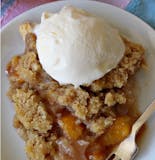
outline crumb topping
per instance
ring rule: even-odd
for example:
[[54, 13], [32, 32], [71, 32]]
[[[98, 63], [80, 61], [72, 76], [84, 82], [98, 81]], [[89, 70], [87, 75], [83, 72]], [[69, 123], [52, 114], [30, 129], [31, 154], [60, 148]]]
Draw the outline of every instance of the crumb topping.
[[[84, 141], [86, 145], [78, 147], [85, 148], [82, 153], [85, 151], [88, 146], [96, 145], [98, 139], [99, 137], [102, 148], [116, 144], [120, 142], [130, 133], [131, 117], [127, 115], [121, 118], [118, 112], [118, 106], [128, 105], [129, 106], [133, 104], [133, 95], [131, 90], [130, 97], [127, 93], [129, 89], [127, 86], [130, 77], [135, 74], [137, 70], [143, 66], [144, 62], [144, 50], [142, 46], [134, 43], [122, 37], [126, 47], [126, 50], [124, 56], [116, 68], [112, 70], [103, 77], [95, 81], [90, 85], [80, 86], [79, 88], [75, 88], [71, 85], [61, 85], [47, 74], [42, 68], [37, 55], [36, 44], [36, 36], [32, 33], [32, 24], [26, 23], [20, 26], [19, 30], [26, 44], [26, 46], [24, 54], [13, 57], [7, 66], [8, 76], [10, 83], [10, 88], [8, 92], [8, 97], [13, 101], [15, 109], [14, 126], [17, 130], [18, 134], [23, 138], [26, 143], [25, 148], [27, 156], [30, 160], [59, 160], [66, 156], [68, 160], [73, 160], [74, 158], [66, 152], [69, 150], [62, 148], [57, 142], [63, 142], [67, 143], [68, 149], [73, 151], [75, 145], [75, 141]], [[105, 150], [103, 155], [103, 151], [95, 149], [93, 154], [91, 150], [89, 157], [106, 157], [107, 152]]]

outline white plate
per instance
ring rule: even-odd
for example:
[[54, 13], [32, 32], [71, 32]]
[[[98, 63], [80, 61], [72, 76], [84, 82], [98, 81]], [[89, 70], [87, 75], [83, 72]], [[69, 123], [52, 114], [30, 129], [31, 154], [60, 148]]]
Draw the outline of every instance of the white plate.
[[[24, 47], [23, 42], [18, 32], [18, 27], [22, 22], [27, 21], [40, 22], [40, 16], [43, 11], [47, 11], [54, 12], [59, 11], [61, 7], [67, 4], [71, 4], [80, 7], [89, 11], [97, 15], [102, 16], [106, 19], [113, 25], [120, 29], [121, 32], [129, 37], [133, 40], [140, 43], [145, 47], [146, 51], [146, 57], [149, 67], [149, 71], [142, 71], [136, 75], [139, 83], [140, 88], [139, 97], [140, 110], [143, 111], [147, 104], [149, 104], [155, 96], [155, 31], [150, 27], [142, 21], [136, 17], [118, 8], [106, 4], [93, 1], [81, 0], [77, 1], [73, 0], [71, 1], [60, 1], [46, 4], [30, 10], [19, 16], [12, 21], [2, 29], [2, 83], [2, 160], [22, 160], [26, 159], [24, 151], [24, 144], [17, 134], [15, 130], [12, 126], [12, 121], [14, 113], [13, 105], [10, 102], [6, 96], [6, 94], [9, 84], [7, 78], [5, 74], [5, 67], [8, 62], [12, 56], [23, 52]], [[154, 149], [155, 147], [155, 116], [154, 114], [148, 122], [148, 129], [143, 141], [142, 148], [139, 153], [136, 159], [139, 160], [151, 160], [155, 159]]]

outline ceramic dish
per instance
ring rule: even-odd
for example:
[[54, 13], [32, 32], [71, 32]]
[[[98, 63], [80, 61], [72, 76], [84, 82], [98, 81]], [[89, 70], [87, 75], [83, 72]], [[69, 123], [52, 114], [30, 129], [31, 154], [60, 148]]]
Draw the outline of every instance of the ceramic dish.
[[[2, 35], [2, 42], [1, 40], [2, 48], [2, 55], [1, 53], [2, 67], [2, 109], [1, 107], [2, 113], [2, 159], [5, 160], [13, 159], [14, 160], [22, 160], [26, 159], [24, 151], [24, 143], [17, 134], [15, 130], [12, 125], [12, 121], [14, 113], [12, 105], [8, 99], [6, 95], [9, 85], [7, 78], [5, 74], [5, 69], [6, 65], [13, 55], [23, 52], [24, 46], [23, 42], [20, 36], [18, 31], [18, 27], [22, 22], [27, 21], [39, 22], [40, 16], [43, 11], [55, 12], [60, 10], [63, 6], [69, 4], [82, 8], [99, 16], [103, 17], [110, 23], [121, 31], [121, 33], [125, 35], [133, 41], [137, 42], [143, 45], [146, 50], [146, 59], [148, 66], [148, 71], [140, 71], [136, 76], [139, 85], [138, 98], [140, 108], [138, 109], [142, 112], [155, 96], [155, 44], [155, 31], [145, 23], [136, 17], [120, 9], [110, 5], [98, 2], [92, 1], [82, 0], [74, 1], [68, 0], [70, 1], [61, 1], [45, 4], [30, 10], [19, 16], [12, 21], [3, 28], [1, 33]], [[142, 142], [141, 149], [136, 159], [139, 160], [151, 160], [155, 158], [154, 152], [155, 144], [155, 114], [148, 122], [146, 132]]]

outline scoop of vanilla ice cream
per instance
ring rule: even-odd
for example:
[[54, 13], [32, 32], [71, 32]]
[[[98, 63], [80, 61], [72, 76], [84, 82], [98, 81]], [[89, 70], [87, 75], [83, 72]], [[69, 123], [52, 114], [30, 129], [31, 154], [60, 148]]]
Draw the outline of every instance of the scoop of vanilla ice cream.
[[36, 27], [34, 32], [36, 33], [37, 37], [36, 45], [40, 62], [43, 68], [52, 78], [56, 80], [61, 84], [72, 84], [76, 87], [85, 84], [89, 84], [98, 79], [102, 77], [108, 72], [115, 68], [123, 56], [125, 51], [125, 47], [123, 42], [117, 30], [112, 27], [103, 20], [103, 19], [90, 14], [85, 11], [71, 6], [67, 6], [62, 9], [59, 13], [51, 14], [53, 13], [43, 13], [41, 19], [41, 23]]

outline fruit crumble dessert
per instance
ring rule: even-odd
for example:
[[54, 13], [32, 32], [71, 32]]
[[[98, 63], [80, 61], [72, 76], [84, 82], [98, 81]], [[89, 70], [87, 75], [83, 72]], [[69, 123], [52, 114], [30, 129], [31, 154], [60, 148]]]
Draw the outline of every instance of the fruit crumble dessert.
[[[49, 35], [56, 36], [61, 32], [52, 32], [48, 35], [39, 33], [45, 26], [38, 28], [34, 32], [34, 24], [30, 23], [25, 23], [20, 25], [19, 30], [25, 42], [25, 49], [24, 54], [18, 55], [13, 57], [7, 66], [8, 78], [10, 82], [10, 87], [7, 95], [14, 104], [15, 114], [13, 124], [19, 134], [25, 142], [25, 149], [28, 159], [33, 160], [104, 160], [113, 148], [128, 136], [132, 125], [139, 115], [132, 110], [135, 106], [136, 98], [134, 91], [133, 75], [144, 65], [144, 48], [140, 45], [132, 42], [121, 36], [120, 37], [118, 46], [113, 46], [109, 45], [109, 50], [105, 44], [105, 53], [103, 57], [103, 64], [96, 62], [91, 62], [91, 55], [87, 54], [89, 61], [83, 61], [82, 56], [86, 50], [83, 45], [76, 53], [75, 59], [71, 59], [74, 63], [70, 63], [68, 52], [76, 49], [75, 44], [71, 43], [74, 48], [68, 49], [68, 42], [61, 39], [68, 37], [70, 43], [73, 37], [66, 36], [68, 31], [59, 30], [65, 33], [59, 36], [63, 38], [53, 42], [46, 39]], [[75, 30], [79, 30], [77, 20], [81, 18], [80, 24], [86, 21], [83, 16], [90, 20], [90, 24], [94, 38], [97, 31], [94, 31], [94, 23], [100, 25], [100, 22], [90, 18], [92, 16], [82, 10], [71, 8], [71, 14], [66, 7], [62, 13], [74, 19], [73, 24]], [[55, 44], [55, 51], [53, 59], [47, 56], [51, 50], [47, 47], [52, 42], [51, 49]], [[58, 18], [58, 15], [53, 15], [45, 12], [42, 21], [51, 17]], [[109, 40], [105, 40], [100, 37], [103, 43], [111, 41], [113, 35], [103, 31], [104, 36], [110, 36]], [[53, 63], [53, 69], [45, 64], [43, 57]], [[65, 43], [62, 49], [66, 57], [61, 58], [61, 43]], [[72, 23], [72, 19], [66, 19], [61, 17], [60, 20], [62, 20]], [[78, 80], [78, 68], [83, 75]], [[67, 56], [68, 64], [61, 63]], [[115, 58], [113, 50], [120, 52]], [[80, 66], [85, 67], [86, 65], [90, 66], [86, 69], [81, 70]], [[57, 22], [56, 29], [59, 29], [60, 21]], [[81, 63], [74, 64], [80, 57]], [[55, 25], [52, 20], [46, 24], [50, 24]], [[102, 75], [97, 71], [97, 67], [101, 70]], [[97, 46], [97, 53], [100, 53], [99, 46]], [[64, 66], [70, 65], [69, 71]], [[85, 38], [81, 35], [73, 35], [78, 37]], [[72, 74], [72, 68], [76, 70]], [[77, 43], [81, 45], [80, 39]], [[82, 30], [87, 27], [85, 24]], [[69, 30], [72, 35], [72, 28]], [[45, 31], [49, 32], [49, 27]], [[84, 39], [81, 43], [85, 44]], [[93, 79], [91, 74], [95, 75]], [[104, 47], [100, 49], [104, 51]], [[109, 61], [113, 59], [111, 64]], [[88, 32], [85, 36], [90, 34]], [[90, 51], [95, 52], [94, 49]], [[56, 63], [58, 66], [54, 66]], [[97, 29], [100, 30], [99, 26]]]

